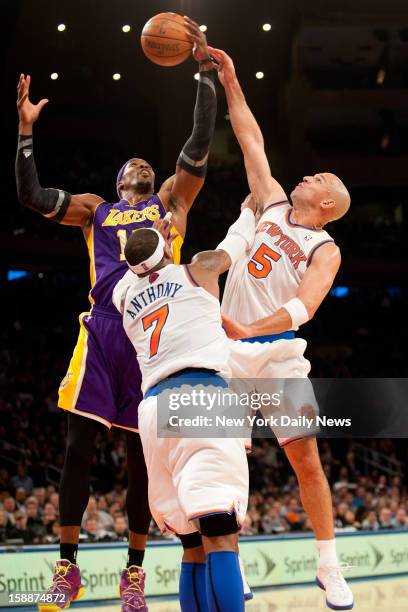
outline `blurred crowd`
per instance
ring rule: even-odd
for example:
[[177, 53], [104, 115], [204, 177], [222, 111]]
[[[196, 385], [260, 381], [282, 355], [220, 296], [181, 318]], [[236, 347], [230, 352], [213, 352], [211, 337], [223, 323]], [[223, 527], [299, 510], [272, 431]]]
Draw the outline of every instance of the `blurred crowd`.
[[[336, 531], [375, 531], [385, 529], [408, 529], [408, 490], [402, 475], [387, 476], [374, 469], [368, 475], [364, 473], [364, 464], [357, 460], [352, 441], [343, 441], [342, 455], [346, 460], [337, 459], [337, 441], [320, 441], [320, 448], [323, 466], [330, 483], [333, 496], [333, 515]], [[255, 441], [252, 454], [249, 458], [251, 490], [247, 515], [241, 534], [245, 536], [279, 534], [293, 532], [306, 532], [311, 530], [310, 522], [301, 505], [298, 483], [281, 451], [273, 441], [264, 439]], [[60, 530], [57, 486], [43, 482], [38, 485], [30, 474], [32, 470], [20, 463], [14, 471], [4, 467], [0, 469], [0, 543], [19, 544], [58, 543]], [[128, 541], [128, 527], [125, 504], [126, 494], [125, 462], [123, 438], [119, 433], [115, 442], [106, 442], [105, 456], [97, 455], [95, 463], [96, 472], [108, 458], [117, 469], [113, 488], [106, 492], [99, 479], [93, 478], [91, 495], [83, 518], [80, 542], [117, 542]], [[378, 440], [367, 443], [373, 452], [385, 453], [396, 459], [403, 450], [391, 440]], [[150, 538], [161, 537], [153, 520], [150, 529]]]

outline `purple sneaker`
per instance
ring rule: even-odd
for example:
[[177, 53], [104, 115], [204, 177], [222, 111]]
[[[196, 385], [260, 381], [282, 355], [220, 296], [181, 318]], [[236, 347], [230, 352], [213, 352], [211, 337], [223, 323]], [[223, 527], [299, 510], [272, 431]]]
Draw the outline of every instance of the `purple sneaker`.
[[44, 600], [38, 603], [38, 609], [42, 612], [58, 612], [69, 607], [70, 603], [79, 599], [83, 596], [85, 590], [81, 583], [81, 577], [79, 567], [67, 560], [58, 560], [55, 565], [52, 584], [44, 595]]
[[142, 568], [135, 565], [132, 566], [123, 570], [121, 576], [119, 591], [121, 602], [121, 612], [132, 612], [136, 611], [144, 612], [148, 612], [148, 608], [146, 603], [144, 594], [145, 578], [145, 574]]

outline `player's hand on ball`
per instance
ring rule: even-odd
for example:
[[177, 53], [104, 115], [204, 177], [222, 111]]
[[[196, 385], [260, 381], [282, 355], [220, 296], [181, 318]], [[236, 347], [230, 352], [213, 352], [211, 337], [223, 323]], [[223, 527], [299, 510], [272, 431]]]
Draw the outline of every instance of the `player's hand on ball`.
[[252, 329], [250, 325], [243, 324], [238, 322], [231, 318], [226, 315], [222, 315], [222, 320], [224, 329], [228, 337], [234, 340], [237, 340], [243, 338], [250, 337], [254, 335]]
[[210, 60], [206, 37], [204, 33], [200, 30], [199, 25], [188, 17], [184, 15], [185, 26], [187, 30], [187, 34], [190, 41], [194, 44], [193, 51], [193, 56], [197, 62], [201, 62], [206, 60]]
[[208, 50], [210, 54], [219, 64], [215, 66], [218, 71], [218, 76], [221, 83], [224, 87], [235, 80], [236, 78], [235, 68], [232, 60], [224, 51], [208, 46]]
[[26, 78], [24, 74], [21, 74], [19, 80], [17, 88], [17, 107], [20, 121], [22, 124], [31, 125], [37, 120], [43, 107], [48, 103], [48, 99], [43, 99], [36, 105], [32, 104], [29, 98], [29, 90], [31, 78], [28, 74]]

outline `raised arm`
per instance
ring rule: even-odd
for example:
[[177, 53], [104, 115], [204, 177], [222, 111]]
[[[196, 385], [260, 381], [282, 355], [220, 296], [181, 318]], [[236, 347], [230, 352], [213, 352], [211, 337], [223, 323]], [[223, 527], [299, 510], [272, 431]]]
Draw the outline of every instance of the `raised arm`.
[[252, 194], [249, 194], [242, 205], [240, 216], [235, 223], [231, 225], [224, 240], [212, 251], [207, 251], [196, 254], [189, 265], [189, 269], [196, 282], [216, 297], [219, 298], [219, 289], [218, 282], [219, 276], [245, 255], [252, 246], [255, 236], [255, 220], [256, 204]]
[[194, 120], [193, 129], [178, 158], [175, 175], [166, 180], [159, 191], [159, 195], [164, 204], [173, 214], [173, 222], [180, 234], [184, 236], [186, 227], [187, 214], [204, 183], [207, 167], [207, 160], [215, 123], [217, 104], [215, 85], [215, 72], [213, 64], [210, 60], [205, 36], [200, 30], [198, 24], [186, 17], [185, 19], [190, 38], [194, 45], [193, 55], [199, 63], [199, 77], [196, 102], [194, 112]]
[[21, 73], [17, 90], [17, 105], [19, 117], [19, 130], [17, 152], [15, 166], [18, 199], [22, 205], [31, 208], [45, 217], [63, 224], [85, 227], [88, 225], [96, 207], [104, 199], [96, 195], [92, 194], [73, 195], [61, 189], [43, 188], [39, 181], [33, 153], [33, 125], [38, 118], [43, 107], [48, 103], [48, 99], [43, 99], [36, 105], [32, 104], [29, 99], [30, 76], [26, 77]]
[[298, 328], [302, 324], [311, 320], [332, 286], [341, 262], [340, 249], [333, 243], [327, 243], [317, 250], [299, 286], [296, 297], [280, 308], [274, 314], [247, 325], [237, 322], [227, 316], [223, 315], [224, 326], [229, 337], [235, 339], [275, 334]]
[[210, 54], [219, 62], [218, 77], [225, 90], [230, 118], [233, 129], [243, 153], [250, 190], [256, 199], [259, 206], [287, 199], [285, 192], [277, 181], [272, 177], [268, 160], [265, 152], [263, 135], [257, 122], [246, 101], [236, 75], [232, 59], [223, 51], [209, 47]]

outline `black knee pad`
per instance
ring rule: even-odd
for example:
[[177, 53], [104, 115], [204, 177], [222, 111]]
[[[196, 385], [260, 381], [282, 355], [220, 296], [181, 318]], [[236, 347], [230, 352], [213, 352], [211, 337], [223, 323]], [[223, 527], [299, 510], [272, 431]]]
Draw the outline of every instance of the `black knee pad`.
[[238, 532], [239, 526], [237, 522], [235, 513], [230, 514], [226, 512], [204, 517], [199, 519], [201, 534], [207, 537], [213, 537], [233, 534]]
[[182, 534], [177, 534], [185, 550], [194, 548], [202, 546], [202, 540], [201, 535], [198, 531], [193, 533], [181, 535]]

